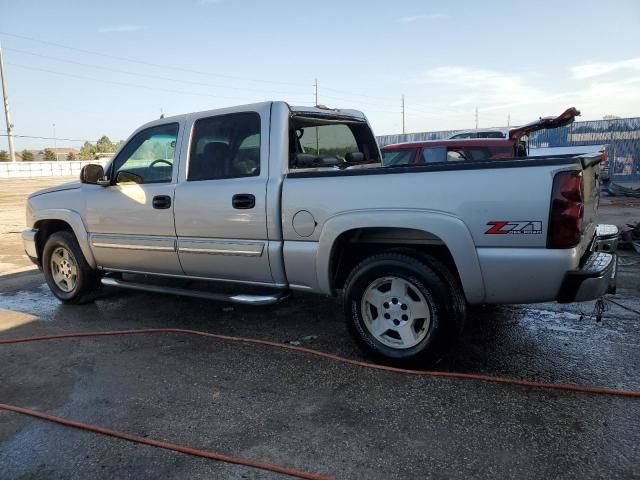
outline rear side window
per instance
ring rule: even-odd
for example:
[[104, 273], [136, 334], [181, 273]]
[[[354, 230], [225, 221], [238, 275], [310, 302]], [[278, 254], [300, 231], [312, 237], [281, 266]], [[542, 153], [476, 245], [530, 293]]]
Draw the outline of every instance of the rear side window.
[[447, 161], [447, 151], [446, 147], [442, 146], [440, 147], [424, 148], [422, 151], [421, 158], [422, 162], [427, 164], [436, 163], [443, 163]]
[[415, 149], [391, 149], [389, 150], [382, 150], [382, 162], [384, 166], [390, 166], [407, 165], [411, 163], [415, 153]]
[[261, 142], [260, 127], [260, 115], [255, 112], [243, 112], [200, 119], [195, 122], [193, 132], [190, 151], [187, 180], [194, 181], [256, 176], [260, 175], [260, 146]]
[[424, 164], [429, 164], [453, 162], [469, 160], [469, 159], [462, 149], [448, 148], [444, 146], [425, 148], [422, 151], [420, 161]]

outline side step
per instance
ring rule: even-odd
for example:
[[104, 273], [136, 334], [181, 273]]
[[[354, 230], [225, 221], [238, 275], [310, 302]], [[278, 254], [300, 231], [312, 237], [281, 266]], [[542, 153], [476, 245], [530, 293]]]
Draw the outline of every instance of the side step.
[[186, 296], [204, 299], [227, 302], [259, 306], [276, 304], [289, 296], [287, 291], [266, 295], [236, 294], [226, 294], [187, 289], [140, 283], [126, 281], [111, 277], [104, 277], [100, 280], [103, 285], [117, 287], [134, 290], [177, 295]]

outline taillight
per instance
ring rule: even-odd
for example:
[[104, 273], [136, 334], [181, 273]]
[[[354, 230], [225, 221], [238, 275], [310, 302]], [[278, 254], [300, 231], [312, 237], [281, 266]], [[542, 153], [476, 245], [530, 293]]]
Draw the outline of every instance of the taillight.
[[583, 180], [581, 172], [571, 171], [557, 173], [554, 178], [551, 199], [551, 206], [547, 244], [547, 248], [570, 248], [575, 246], [580, 242], [583, 216]]

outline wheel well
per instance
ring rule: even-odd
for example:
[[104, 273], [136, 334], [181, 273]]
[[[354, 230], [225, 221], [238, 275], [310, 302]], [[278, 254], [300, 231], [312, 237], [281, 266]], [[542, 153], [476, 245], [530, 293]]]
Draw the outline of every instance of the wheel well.
[[332, 289], [342, 289], [349, 273], [363, 260], [373, 255], [390, 251], [405, 250], [410, 256], [412, 252], [432, 255], [446, 265], [459, 281], [459, 275], [451, 253], [442, 239], [428, 232], [420, 230], [403, 228], [377, 228], [361, 228], [349, 230], [341, 234], [334, 243], [330, 259], [330, 273], [332, 285]]
[[38, 257], [38, 261], [42, 263], [42, 254], [44, 246], [47, 240], [53, 233], [64, 230], [73, 231], [72, 227], [66, 222], [62, 220], [55, 220], [42, 220], [37, 222], [33, 227], [38, 229], [38, 232], [36, 236], [36, 246]]

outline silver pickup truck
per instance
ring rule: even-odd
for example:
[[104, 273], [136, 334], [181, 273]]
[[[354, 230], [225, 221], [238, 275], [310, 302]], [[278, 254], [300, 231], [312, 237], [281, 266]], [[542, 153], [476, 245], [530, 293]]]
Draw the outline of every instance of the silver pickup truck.
[[107, 166], [87, 165], [79, 181], [39, 191], [28, 197], [24, 243], [27, 254], [39, 265], [52, 292], [64, 303], [86, 303], [100, 284], [252, 304], [276, 303], [293, 290], [328, 295], [342, 293], [349, 330], [366, 352], [384, 360], [399, 363], [424, 362], [440, 354], [463, 325], [467, 305], [557, 301], [570, 302], [596, 298], [615, 289], [617, 228], [595, 225], [599, 196], [599, 155], [447, 162], [416, 166], [381, 166], [379, 147], [364, 115], [358, 111], [288, 106], [285, 102], [267, 102], [158, 119], [136, 130]]

